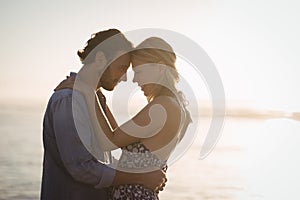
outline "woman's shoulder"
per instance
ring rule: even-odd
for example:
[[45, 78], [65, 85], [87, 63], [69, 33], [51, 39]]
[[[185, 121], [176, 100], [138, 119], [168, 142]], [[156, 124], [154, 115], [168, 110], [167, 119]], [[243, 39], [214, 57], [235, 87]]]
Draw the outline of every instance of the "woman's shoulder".
[[167, 96], [158, 96], [160, 97], [156, 97], [150, 104], [152, 105], [148, 105], [151, 107], [153, 105], [159, 105], [163, 107], [168, 113], [172, 113], [172, 115], [170, 115], [174, 117], [177, 116], [179, 117], [181, 112], [181, 107], [179, 103], [178, 102], [175, 97]]

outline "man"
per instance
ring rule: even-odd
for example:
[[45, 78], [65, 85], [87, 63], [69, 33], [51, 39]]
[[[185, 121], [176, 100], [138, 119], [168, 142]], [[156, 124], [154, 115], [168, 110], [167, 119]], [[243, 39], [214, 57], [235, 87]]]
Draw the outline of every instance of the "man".
[[[143, 184], [147, 187], [154, 189], [164, 185], [165, 175], [160, 171], [151, 172], [142, 174], [135, 174], [127, 173], [115, 170], [97, 160], [105, 161], [108, 157], [101, 150], [101, 144], [97, 147], [95, 143], [93, 125], [89, 116], [88, 102], [83, 102], [87, 99], [79, 91], [68, 89], [59, 89], [50, 97], [44, 118], [43, 129], [44, 155], [41, 195], [41, 200], [81, 200], [108, 199], [108, 191], [107, 187], [122, 184]], [[130, 55], [126, 53], [132, 48], [132, 44], [116, 29], [109, 30], [96, 33], [87, 43], [87, 46], [81, 51], [77, 52], [84, 65], [77, 76], [84, 84], [87, 90], [82, 90], [83, 93], [88, 90], [95, 91], [102, 87], [108, 90], [113, 90], [121, 78], [126, 77], [126, 72], [130, 64]], [[114, 122], [109, 118], [110, 111], [103, 104], [103, 110], [114, 127]], [[74, 111], [74, 105], [78, 104], [79, 112]]]

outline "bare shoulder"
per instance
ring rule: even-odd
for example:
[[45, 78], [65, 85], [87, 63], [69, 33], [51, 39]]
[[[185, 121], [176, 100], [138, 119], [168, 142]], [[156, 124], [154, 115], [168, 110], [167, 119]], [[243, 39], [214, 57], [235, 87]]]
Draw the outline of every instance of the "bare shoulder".
[[176, 121], [180, 120], [181, 114], [181, 109], [179, 104], [176, 100], [175, 98], [166, 96], [159, 96], [161, 97], [156, 97], [154, 100], [149, 103], [134, 117], [133, 116], [133, 121], [137, 124], [141, 126], [145, 126], [149, 124], [151, 121], [151, 114], [153, 119], [161, 120], [165, 118], [166, 116], [167, 123], [173, 123]]
[[[181, 107], [177, 101], [174, 97], [164, 96], [160, 96], [155, 98], [152, 102], [148, 104], [149, 108], [149, 110], [152, 106], [150, 105], [159, 105], [164, 108], [166, 112], [162, 112], [167, 115], [162, 115], [159, 111], [157, 117], [154, 117], [154, 120], [161, 121], [165, 116], [165, 122], [164, 120], [163, 124], [155, 135], [151, 137], [147, 138], [143, 138], [141, 141], [146, 147], [152, 151], [155, 151], [158, 153], [163, 153], [164, 155], [159, 155], [161, 156], [165, 159], [166, 154], [167, 155], [169, 155], [170, 151], [167, 151], [171, 149], [165, 149], [165, 153], [156, 151], [155, 150], [161, 149], [167, 145], [168, 144], [174, 144], [169, 142], [172, 142], [170, 141], [176, 142], [177, 140], [177, 136], [181, 120]], [[168, 146], [168, 148], [173, 148], [173, 146]]]
[[162, 106], [166, 109], [166, 111], [175, 115], [180, 115], [180, 110], [181, 108], [179, 104], [175, 98], [174, 97], [166, 96], [158, 96], [160, 97], [156, 97], [151, 103], [152, 105], [157, 104], [161, 105]]

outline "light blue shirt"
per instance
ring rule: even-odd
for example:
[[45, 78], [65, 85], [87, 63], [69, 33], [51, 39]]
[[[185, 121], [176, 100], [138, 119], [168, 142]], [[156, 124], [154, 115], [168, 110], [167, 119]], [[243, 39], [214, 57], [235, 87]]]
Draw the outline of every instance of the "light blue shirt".
[[[55, 178], [49, 176], [59, 176], [57, 180], [61, 179], [61, 174], [68, 172], [74, 180], [82, 183], [91, 185], [95, 188], [103, 188], [111, 186], [116, 171], [98, 160], [102, 160], [105, 161], [105, 153], [101, 151], [97, 144], [88, 112], [87, 106], [82, 95], [78, 92], [70, 89], [62, 89], [54, 93], [50, 99], [48, 105], [44, 118], [43, 130], [44, 150], [45, 151], [44, 158], [43, 181], [42, 186], [44, 186], [43, 190], [47, 190], [47, 185], [51, 185], [51, 187], [55, 187]], [[77, 110], [75, 115], [73, 114], [74, 104]], [[78, 131], [85, 133], [79, 136]], [[59, 173], [57, 173], [57, 169], [61, 169]], [[93, 154], [89, 153], [94, 150]]]

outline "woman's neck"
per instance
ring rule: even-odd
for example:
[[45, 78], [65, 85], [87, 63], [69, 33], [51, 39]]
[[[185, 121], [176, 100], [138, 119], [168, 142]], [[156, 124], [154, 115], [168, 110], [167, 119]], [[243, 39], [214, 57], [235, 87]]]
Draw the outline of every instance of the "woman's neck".
[[164, 87], [162, 87], [157, 91], [158, 92], [151, 97], [150, 96], [148, 97], [147, 98], [149, 102], [152, 101], [157, 97], [163, 96], [167, 96], [176, 98], [176, 94], [169, 89]]

